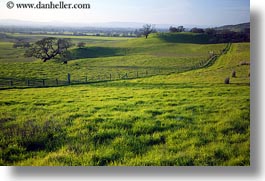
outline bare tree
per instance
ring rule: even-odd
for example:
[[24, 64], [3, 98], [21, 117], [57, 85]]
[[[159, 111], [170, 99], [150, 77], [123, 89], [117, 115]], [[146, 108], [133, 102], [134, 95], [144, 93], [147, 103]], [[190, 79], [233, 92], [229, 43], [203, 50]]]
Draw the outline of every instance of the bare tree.
[[28, 57], [34, 57], [39, 58], [43, 60], [43, 62], [45, 62], [63, 53], [64, 52], [73, 45], [71, 41], [68, 39], [59, 39], [51, 37], [49, 37], [38, 41], [34, 44], [25, 52], [25, 56]]
[[150, 24], [146, 24], [146, 26], [145, 24], [141, 30], [142, 34], [146, 37], [147, 40], [148, 37], [150, 33], [151, 35], [151, 33], [156, 31], [155, 28], [155, 26]]

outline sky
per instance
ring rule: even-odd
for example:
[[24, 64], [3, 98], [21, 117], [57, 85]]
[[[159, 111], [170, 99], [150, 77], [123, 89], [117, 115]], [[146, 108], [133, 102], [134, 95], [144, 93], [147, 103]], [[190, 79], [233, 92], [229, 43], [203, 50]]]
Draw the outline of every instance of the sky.
[[[66, 10], [60, 10], [20, 9], [12, 8], [14, 9], [8, 9], [5, 4], [11, 0], [1, 0], [0, 5], [0, 19], [10, 19], [39, 22], [50, 22], [81, 23], [88, 24], [92, 23], [115, 22], [141, 22], [153, 24], [162, 24], [185, 25], [193, 24], [211, 26], [220, 25], [237, 24], [251, 21], [250, 20], [250, 0], [64, 0], [65, 3], [89, 3], [92, 8], [79, 10], [74, 9]], [[40, 0], [13, 0], [14, 3], [38, 3]], [[57, 3], [62, 0], [41, 0], [42, 4], [51, 2]]]

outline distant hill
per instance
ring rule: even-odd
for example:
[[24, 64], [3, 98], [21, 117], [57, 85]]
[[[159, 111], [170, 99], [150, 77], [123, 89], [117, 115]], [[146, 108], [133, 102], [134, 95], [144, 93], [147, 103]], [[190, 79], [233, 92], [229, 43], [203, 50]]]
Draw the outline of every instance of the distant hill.
[[[250, 36], [249, 32], [245, 31], [245, 28], [240, 26], [239, 25], [240, 29], [233, 26], [229, 26], [228, 28], [220, 29], [214, 33], [210, 34], [206, 32], [202, 33], [181, 32], [171, 33], [161, 33], [157, 34], [158, 38], [159, 38], [167, 42], [176, 43], [186, 43], [201, 44], [205, 44], [226, 43], [231, 43], [246, 42], [250, 42]], [[220, 31], [222, 30], [231, 30], [229, 31]]]
[[229, 30], [235, 32], [244, 32], [246, 28], [247, 29], [250, 29], [250, 22], [246, 23], [245, 23], [234, 25], [227, 25], [215, 28], [215, 30]]

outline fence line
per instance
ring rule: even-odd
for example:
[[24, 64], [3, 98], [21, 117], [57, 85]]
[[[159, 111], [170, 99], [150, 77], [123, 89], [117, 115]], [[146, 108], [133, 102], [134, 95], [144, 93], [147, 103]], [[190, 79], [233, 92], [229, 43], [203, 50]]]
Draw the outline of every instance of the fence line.
[[171, 69], [163, 71], [159, 69], [155, 69], [151, 70], [149, 69], [145, 71], [133, 71], [121, 73], [114, 73], [116, 72], [110, 73], [105, 73], [94, 75], [88, 76], [90, 75], [81, 76], [80, 75], [78, 79], [74, 74], [69, 73], [65, 76], [65, 80], [57, 78], [51, 79], [52, 78], [34, 79], [29, 78], [29, 79], [7, 78], [0, 78], [0, 88], [16, 88], [37, 87], [51, 87], [62, 86], [78, 84], [86, 84], [93, 83], [110, 81], [125, 80], [139, 78], [149, 77], [157, 75], [164, 75], [179, 72], [183, 72], [188, 70], [186, 67], [179, 69]]

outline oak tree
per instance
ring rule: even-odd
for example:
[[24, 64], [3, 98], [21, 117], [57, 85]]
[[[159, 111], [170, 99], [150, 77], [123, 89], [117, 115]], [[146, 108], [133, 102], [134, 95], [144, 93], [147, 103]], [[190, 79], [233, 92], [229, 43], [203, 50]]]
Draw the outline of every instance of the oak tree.
[[49, 37], [47, 38], [43, 38], [43, 39], [38, 41], [34, 44], [30, 46], [28, 50], [26, 50], [25, 55], [27, 57], [33, 57], [41, 59], [45, 62], [61, 54], [66, 51], [73, 45], [71, 41], [68, 39], [58, 39], [53, 37]]

